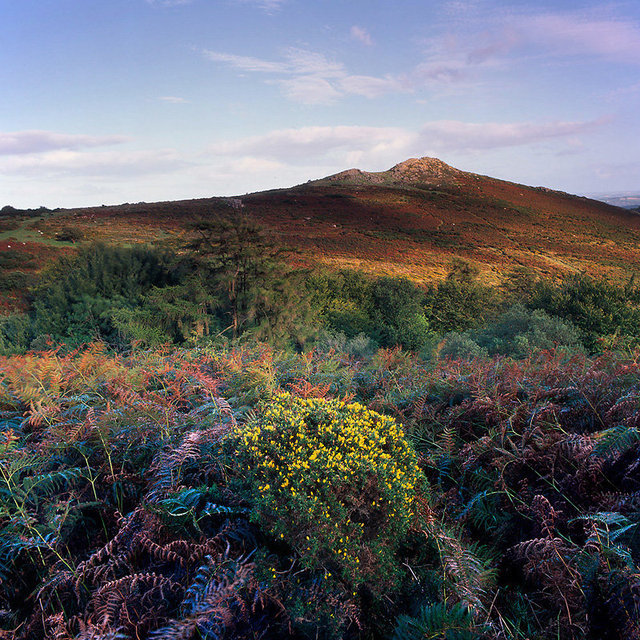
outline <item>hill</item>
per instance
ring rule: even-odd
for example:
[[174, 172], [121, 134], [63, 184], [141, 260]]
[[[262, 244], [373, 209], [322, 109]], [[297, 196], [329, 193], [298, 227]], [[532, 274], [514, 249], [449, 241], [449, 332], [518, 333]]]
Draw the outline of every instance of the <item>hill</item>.
[[[640, 268], [640, 216], [633, 211], [542, 187], [526, 186], [455, 169], [435, 158], [409, 159], [384, 172], [373, 173], [352, 169], [295, 187], [249, 194], [238, 198], [216, 198], [69, 209], [20, 211], [7, 206], [0, 211], [0, 266], [8, 276], [12, 270], [34, 271], [60, 253], [71, 251], [79, 243], [96, 240], [127, 244], [142, 242], [165, 243], [182, 238], [190, 221], [236, 208], [262, 224], [280, 240], [295, 250], [294, 259], [301, 265], [323, 264], [333, 267], [352, 267], [378, 274], [406, 275], [418, 282], [436, 281], [445, 275], [453, 258], [459, 257], [477, 266], [484, 281], [497, 284], [504, 273], [517, 266], [526, 266], [544, 275], [581, 272], [622, 280]], [[8, 304], [15, 304], [15, 295], [8, 293]]]

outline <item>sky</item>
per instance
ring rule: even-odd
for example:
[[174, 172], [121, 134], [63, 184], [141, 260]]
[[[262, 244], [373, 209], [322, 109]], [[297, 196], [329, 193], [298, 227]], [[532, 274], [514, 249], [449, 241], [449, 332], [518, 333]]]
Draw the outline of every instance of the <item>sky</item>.
[[234, 195], [297, 184], [353, 167], [369, 171], [385, 170], [410, 157], [432, 156], [460, 169], [522, 183], [580, 194], [640, 192], [640, 3], [634, 0], [620, 2], [461, 0], [89, 0], [0, 0], [0, 207], [65, 207]]

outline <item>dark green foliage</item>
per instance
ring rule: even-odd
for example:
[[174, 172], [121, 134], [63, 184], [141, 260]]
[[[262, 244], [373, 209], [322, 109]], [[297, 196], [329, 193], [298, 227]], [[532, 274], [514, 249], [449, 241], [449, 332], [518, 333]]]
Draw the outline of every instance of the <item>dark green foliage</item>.
[[445, 603], [436, 604], [423, 606], [416, 617], [404, 616], [400, 617], [393, 636], [393, 640], [423, 640], [431, 638], [442, 640], [480, 640], [485, 637], [486, 626], [477, 623], [471, 611], [465, 606], [457, 604], [448, 609]]
[[123, 307], [114, 312], [113, 321], [119, 332], [128, 339], [144, 346], [156, 346], [167, 343], [181, 344], [191, 339], [197, 339], [219, 331], [219, 324], [214, 314], [220, 303], [219, 299], [209, 291], [202, 279], [195, 274], [185, 278], [178, 284], [152, 288], [149, 293], [143, 295], [139, 305], [133, 308]]
[[361, 334], [365, 335], [384, 347], [402, 346], [407, 349], [420, 349], [430, 341], [432, 335], [423, 310], [424, 291], [405, 278], [390, 277], [372, 278], [356, 271], [342, 271], [336, 274], [322, 273], [313, 274], [307, 281], [311, 306], [317, 310], [322, 323], [330, 331], [344, 334], [349, 339]]
[[171, 283], [171, 277], [166, 258], [153, 250], [142, 247], [128, 248], [109, 247], [105, 245], [93, 245], [81, 251], [76, 257], [62, 260], [47, 272], [34, 292], [33, 316], [35, 333], [76, 344], [99, 339], [118, 344], [119, 340], [118, 330], [113, 321], [113, 315], [117, 310], [134, 308], [139, 305], [144, 295], [153, 287], [160, 287]]
[[558, 284], [541, 281], [535, 287], [529, 305], [534, 308], [542, 309], [550, 314], [572, 323], [579, 329], [582, 340], [587, 348], [592, 351], [598, 351], [617, 338], [628, 337], [637, 342], [640, 337], [640, 290], [630, 282], [626, 287], [609, 283], [605, 280], [596, 280], [581, 274], [567, 279]]
[[0, 272], [0, 291], [9, 291], [16, 290], [20, 292], [23, 292], [27, 290], [36, 283], [36, 277], [30, 273], [25, 273], [20, 271]]
[[360, 334], [371, 335], [373, 331], [373, 325], [370, 315], [372, 305], [371, 294], [373, 279], [358, 271], [343, 270], [335, 273], [321, 271], [311, 274], [306, 283], [309, 294], [310, 303], [313, 308], [317, 309], [321, 320], [327, 329], [344, 334], [348, 339]]
[[400, 345], [404, 348], [416, 350], [422, 348], [429, 338], [429, 327], [423, 311], [423, 292], [406, 278], [398, 278], [384, 277], [376, 280], [371, 291], [373, 331], [373, 336], [382, 346], [393, 346]]
[[250, 335], [254, 338], [280, 344], [293, 340], [303, 342], [308, 332], [305, 322], [308, 315], [308, 304], [303, 295], [302, 281], [299, 275], [281, 260], [283, 249], [256, 223], [234, 211], [226, 215], [200, 221], [191, 226], [194, 236], [188, 247], [194, 252], [199, 277], [210, 296], [218, 301], [217, 314], [223, 333], [236, 340], [241, 334]]
[[0, 354], [4, 355], [17, 352], [23, 352], [28, 349], [34, 337], [32, 322], [26, 314], [12, 314], [0, 317]]
[[455, 261], [445, 280], [427, 290], [425, 300], [425, 315], [431, 329], [441, 334], [453, 331], [461, 331], [481, 325], [486, 319], [494, 314], [498, 307], [500, 299], [499, 293], [493, 288], [480, 284], [477, 280], [478, 271], [470, 265], [461, 261]]
[[559, 347], [572, 350], [581, 349], [581, 344], [578, 330], [570, 323], [549, 315], [540, 309], [530, 310], [521, 305], [517, 304], [495, 319], [484, 328], [465, 332], [461, 334], [448, 334], [440, 355], [458, 357], [475, 357], [483, 355], [504, 355], [516, 358], [523, 358], [536, 351], [553, 349]]

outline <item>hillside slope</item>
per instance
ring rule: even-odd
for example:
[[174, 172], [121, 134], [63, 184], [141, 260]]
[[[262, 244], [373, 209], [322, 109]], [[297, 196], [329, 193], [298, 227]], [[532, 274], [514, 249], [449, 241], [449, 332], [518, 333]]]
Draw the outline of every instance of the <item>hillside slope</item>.
[[250, 194], [237, 199], [217, 198], [47, 211], [23, 212], [13, 211], [0, 217], [0, 269], [36, 269], [61, 251], [73, 250], [73, 243], [64, 240], [70, 230], [83, 241], [99, 240], [129, 244], [139, 242], [166, 242], [182, 238], [189, 223], [198, 218], [238, 210], [261, 222], [281, 241], [295, 250], [294, 259], [297, 263], [361, 268], [370, 272], [403, 275], [425, 282], [442, 278], [455, 256], [476, 264], [486, 282], [499, 282], [503, 274], [516, 266], [526, 266], [546, 275], [583, 271], [616, 279], [626, 278], [640, 268], [640, 217], [636, 212], [541, 187], [530, 187], [458, 170], [434, 158], [409, 159], [384, 172], [371, 173], [353, 169], [295, 187]]

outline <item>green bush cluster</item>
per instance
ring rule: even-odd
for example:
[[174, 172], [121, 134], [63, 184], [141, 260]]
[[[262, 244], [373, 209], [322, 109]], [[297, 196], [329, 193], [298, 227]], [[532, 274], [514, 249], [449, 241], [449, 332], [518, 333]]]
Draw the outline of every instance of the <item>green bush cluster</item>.
[[1, 258], [0, 288], [12, 291], [30, 290], [23, 330], [18, 331], [15, 318], [0, 328], [1, 350], [20, 353], [30, 346], [41, 348], [51, 340], [74, 346], [99, 339], [114, 347], [202, 344], [244, 341], [264, 342], [297, 350], [333, 345], [360, 358], [380, 348], [398, 347], [423, 353], [428, 360], [435, 354], [468, 357], [499, 354], [520, 358], [529, 352], [559, 346], [596, 352], [609, 348], [630, 349], [640, 341], [640, 289], [631, 281], [624, 286], [580, 275], [558, 280], [541, 280], [525, 269], [513, 269], [500, 288], [481, 284], [477, 267], [455, 259], [443, 281], [423, 288], [403, 277], [376, 277], [353, 270], [332, 271], [293, 271], [282, 258], [283, 249], [253, 222], [240, 216], [221, 216], [193, 224], [189, 242], [171, 254], [144, 246], [128, 248], [96, 244], [83, 247], [73, 257], [66, 257], [37, 277], [13, 270], [25, 261], [21, 253], [9, 251]]
[[320, 322], [327, 330], [353, 338], [359, 335], [365, 335], [383, 347], [401, 346], [407, 349], [419, 350], [430, 342], [432, 335], [424, 307], [424, 291], [406, 278], [384, 276], [375, 278], [356, 271], [341, 271], [337, 273], [313, 273], [306, 281], [312, 308], [316, 310]]
[[558, 347], [574, 351], [582, 348], [579, 331], [571, 323], [549, 315], [541, 309], [530, 310], [520, 304], [516, 304], [499, 317], [491, 324], [481, 329], [459, 333], [447, 333], [445, 344], [440, 352], [442, 356], [459, 357], [475, 357], [491, 355], [504, 355], [516, 358], [522, 358], [537, 351], [552, 349]]

